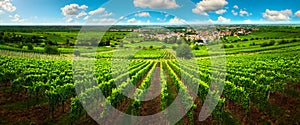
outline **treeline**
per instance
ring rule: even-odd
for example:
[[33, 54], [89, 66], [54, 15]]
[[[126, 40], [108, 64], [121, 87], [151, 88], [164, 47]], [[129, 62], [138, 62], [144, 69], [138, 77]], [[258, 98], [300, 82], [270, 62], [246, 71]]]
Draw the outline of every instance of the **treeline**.
[[0, 31], [5, 32], [76, 32], [80, 31], [81, 27], [82, 26], [0, 26]]

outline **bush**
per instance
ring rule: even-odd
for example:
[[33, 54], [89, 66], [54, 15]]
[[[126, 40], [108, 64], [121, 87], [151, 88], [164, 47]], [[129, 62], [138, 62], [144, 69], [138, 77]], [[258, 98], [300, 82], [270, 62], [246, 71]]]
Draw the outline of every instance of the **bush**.
[[115, 45], [114, 44], [110, 44], [110, 47], [115, 47]]
[[271, 40], [270, 42], [265, 42], [261, 44], [261, 47], [263, 47], [275, 45], [275, 40]]
[[59, 54], [58, 48], [54, 46], [46, 46], [45, 49], [45, 53], [50, 54]]
[[74, 53], [75, 56], [80, 56], [80, 54], [81, 54], [79, 50], [75, 50]]
[[164, 45], [160, 48], [165, 49], [166, 47], [166, 45]]
[[193, 50], [200, 50], [198, 45], [194, 45], [196, 46], [193, 46]]
[[120, 42], [119, 47], [123, 48], [124, 46], [122, 42], [121, 44]]
[[148, 48], [153, 49], [153, 46], [152, 45]]
[[185, 44], [183, 44], [179, 46], [176, 50], [176, 56], [182, 58], [187, 59], [191, 59], [192, 57], [192, 53], [193, 55], [191, 48], [187, 45]]
[[32, 44], [28, 44], [27, 46], [28, 48], [26, 49], [30, 50], [33, 50], [34, 48]]
[[176, 46], [172, 46], [172, 48], [174, 51], [178, 48]]
[[249, 46], [255, 46], [257, 44], [254, 42], [252, 43], [250, 43]]

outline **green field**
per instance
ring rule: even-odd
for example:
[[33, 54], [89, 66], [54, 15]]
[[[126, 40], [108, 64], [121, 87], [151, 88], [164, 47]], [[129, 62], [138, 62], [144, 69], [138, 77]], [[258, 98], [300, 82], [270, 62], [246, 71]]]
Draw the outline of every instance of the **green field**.
[[[227, 41], [222, 38], [222, 43], [209, 42], [208, 44], [195, 47], [193, 41], [180, 41], [172, 44], [157, 40], [137, 37], [138, 32], [83, 32], [77, 27], [67, 27], [60, 32], [50, 27], [46, 31], [33, 27], [23, 31], [17, 28], [11, 28], [17, 31], [9, 31], [4, 26], [0, 32], [4, 31], [0, 40], [17, 40], [8, 42], [0, 42], [0, 124], [97, 124], [93, 118], [105, 119], [98, 124], [134, 124], [138, 122], [151, 122], [157, 124], [165, 124], [165, 120], [176, 115], [185, 114], [175, 123], [180, 124], [270, 124], [300, 124], [300, 119], [300, 76], [299, 72], [300, 66], [300, 57], [299, 53], [300, 47], [299, 28], [283, 26], [253, 26], [261, 29], [243, 37], [227, 36]], [[130, 119], [113, 111], [109, 105], [122, 112], [130, 115], [141, 116], [151, 115], [163, 111], [168, 112], [163, 116], [159, 116], [154, 119]], [[203, 121], [198, 120], [201, 110], [208, 109], [207, 104], [216, 104], [210, 115]], [[106, 41], [101, 44], [91, 38], [99, 37], [99, 34], [104, 36], [101, 40]], [[12, 34], [20, 35], [29, 41], [23, 42]], [[146, 97], [156, 96], [156, 97], [148, 101], [143, 101]], [[211, 102], [206, 102], [207, 97], [211, 97]], [[127, 92], [132, 98], [122, 93]], [[71, 43], [76, 44], [76, 39], [79, 45], [71, 45]], [[173, 110], [167, 109], [173, 105]], [[35, 32], [29, 31], [35, 28]], [[29, 49], [32, 43], [33, 48]]]

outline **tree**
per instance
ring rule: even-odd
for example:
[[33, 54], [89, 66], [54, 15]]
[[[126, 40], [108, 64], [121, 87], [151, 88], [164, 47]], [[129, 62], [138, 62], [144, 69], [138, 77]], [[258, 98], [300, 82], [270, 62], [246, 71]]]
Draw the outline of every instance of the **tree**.
[[198, 45], [194, 45], [193, 48], [193, 50], [200, 50]]
[[69, 45], [70, 43], [69, 39], [66, 39], [66, 44]]
[[28, 48], [28, 50], [33, 50], [34, 49], [33, 45], [29, 43], [27, 46]]
[[54, 46], [46, 46], [45, 49], [45, 53], [50, 54], [59, 54], [58, 48]]
[[176, 50], [176, 56], [181, 58], [190, 59], [192, 58], [193, 54], [191, 49], [188, 45], [184, 44], [181, 44]]
[[75, 56], [80, 56], [80, 54], [81, 54], [79, 50], [75, 50], [74, 53]]

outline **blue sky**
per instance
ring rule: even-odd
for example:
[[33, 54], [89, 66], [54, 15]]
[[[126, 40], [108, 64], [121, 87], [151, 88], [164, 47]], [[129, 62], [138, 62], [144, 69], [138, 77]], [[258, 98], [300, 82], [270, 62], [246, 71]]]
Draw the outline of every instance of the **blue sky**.
[[130, 0], [87, 0], [89, 1], [81, 0], [0, 0], [0, 24], [5, 25], [68, 25], [91, 24], [97, 24], [101, 25], [110, 24], [161, 24], [192, 23], [199, 24], [203, 23], [224, 24], [265, 24], [273, 24], [271, 23], [279, 24], [300, 23], [300, 1], [294, 0], [211, 0]]

